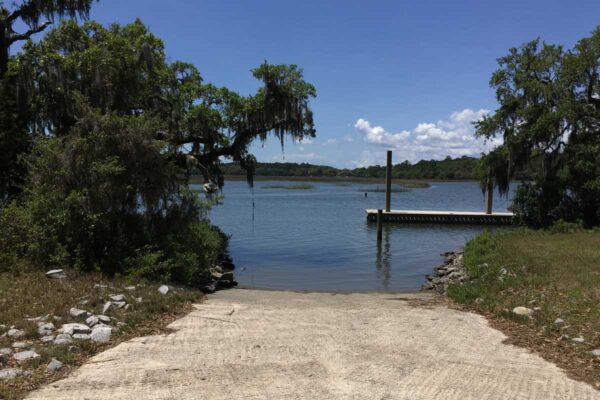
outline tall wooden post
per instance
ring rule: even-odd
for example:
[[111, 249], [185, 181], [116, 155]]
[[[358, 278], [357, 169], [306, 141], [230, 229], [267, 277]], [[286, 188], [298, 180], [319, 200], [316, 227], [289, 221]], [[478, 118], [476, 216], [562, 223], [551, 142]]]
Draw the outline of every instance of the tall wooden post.
[[493, 206], [493, 197], [494, 187], [493, 182], [490, 177], [489, 179], [488, 177], [488, 182], [486, 192], [486, 214], [492, 214]]
[[377, 243], [380, 244], [382, 240], [382, 220], [383, 218], [382, 211], [383, 210], [379, 209], [377, 211]]
[[386, 199], [385, 210], [386, 212], [390, 212], [391, 206], [391, 186], [392, 164], [392, 151], [387, 151], [386, 175]]

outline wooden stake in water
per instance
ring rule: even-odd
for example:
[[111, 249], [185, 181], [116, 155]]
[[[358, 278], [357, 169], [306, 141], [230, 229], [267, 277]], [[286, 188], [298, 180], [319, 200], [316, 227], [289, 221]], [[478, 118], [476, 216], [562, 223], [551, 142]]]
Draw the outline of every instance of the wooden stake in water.
[[382, 240], [382, 209], [378, 209], [377, 212], [377, 243], [380, 244]]
[[386, 212], [389, 212], [391, 208], [391, 186], [392, 164], [392, 151], [387, 151], [386, 175], [386, 201], [385, 208]]

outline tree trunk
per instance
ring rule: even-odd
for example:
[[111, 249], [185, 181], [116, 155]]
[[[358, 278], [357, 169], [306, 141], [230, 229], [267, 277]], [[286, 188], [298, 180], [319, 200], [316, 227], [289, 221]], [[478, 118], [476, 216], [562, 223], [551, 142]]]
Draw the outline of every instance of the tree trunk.
[[6, 73], [8, 69], [9, 53], [9, 31], [5, 23], [0, 23], [0, 79], [2, 79]]

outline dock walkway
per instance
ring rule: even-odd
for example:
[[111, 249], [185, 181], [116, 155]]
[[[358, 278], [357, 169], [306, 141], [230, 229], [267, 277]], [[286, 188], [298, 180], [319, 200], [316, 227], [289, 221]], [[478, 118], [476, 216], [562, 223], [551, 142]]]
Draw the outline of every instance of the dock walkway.
[[[408, 210], [391, 210], [387, 212], [383, 211], [382, 216], [383, 222], [416, 223], [442, 223], [465, 224], [509, 225], [512, 221], [514, 214], [510, 212], [494, 212], [490, 214], [483, 212], [449, 211]], [[367, 220], [372, 221], [377, 221], [377, 209], [366, 209], [367, 216]]]

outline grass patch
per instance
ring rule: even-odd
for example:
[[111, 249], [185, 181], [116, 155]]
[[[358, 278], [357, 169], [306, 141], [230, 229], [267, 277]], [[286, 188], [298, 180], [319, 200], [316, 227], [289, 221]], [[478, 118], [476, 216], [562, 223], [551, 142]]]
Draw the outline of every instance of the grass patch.
[[[32, 376], [22, 377], [12, 380], [0, 380], [0, 399], [21, 399], [30, 391], [41, 385], [63, 377], [76, 366], [80, 365], [93, 355], [132, 337], [158, 333], [164, 330], [167, 324], [191, 310], [191, 303], [201, 299], [203, 295], [198, 289], [176, 288], [164, 296], [157, 291], [159, 284], [147, 283], [139, 284], [129, 278], [108, 279], [99, 274], [81, 274], [67, 270], [68, 280], [51, 280], [46, 278], [44, 272], [32, 271], [15, 274], [7, 272], [0, 273], [0, 325], [5, 324], [6, 328], [0, 330], [0, 335], [13, 325], [26, 332], [25, 336], [17, 339], [0, 336], [0, 347], [10, 347], [14, 341], [26, 341], [41, 356], [25, 366], [18, 366], [11, 357], [8, 361], [0, 361], [0, 368], [22, 368], [32, 372]], [[69, 312], [71, 307], [81, 308], [95, 314], [102, 314], [102, 306], [108, 299], [108, 294], [124, 294], [130, 307], [128, 310], [121, 309], [107, 311], [107, 315], [116, 319], [111, 326], [115, 327], [117, 321], [124, 323], [118, 330], [113, 329], [112, 341], [107, 344], [100, 344], [89, 341], [77, 341], [73, 344], [79, 348], [78, 352], [69, 351], [68, 346], [42, 344], [38, 335], [36, 322], [25, 319], [49, 315], [48, 321], [53, 323], [57, 329], [64, 323], [84, 321], [70, 317]], [[47, 374], [46, 366], [52, 358], [56, 358], [65, 365], [59, 372]], [[130, 285], [136, 285], [135, 290], [125, 290]], [[105, 285], [105, 288], [95, 288], [95, 284]], [[142, 297], [142, 302], [138, 303], [135, 299]]]
[[294, 190], [310, 190], [314, 189], [314, 185], [308, 184], [299, 184], [295, 185], [272, 185], [262, 186], [261, 189], [275, 189]]
[[[362, 192], [381, 193], [385, 193], [386, 191], [385, 187], [375, 187], [373, 188], [366, 188], [360, 189], [357, 191]], [[392, 187], [391, 190], [392, 193], [397, 193], [406, 192], [410, 191], [410, 189], [402, 187]]]
[[[468, 243], [465, 249], [465, 265], [473, 281], [463, 285], [450, 285], [448, 295], [459, 303], [489, 316], [495, 325], [508, 334], [511, 343], [530, 348], [566, 369], [573, 377], [588, 382], [600, 390], [600, 359], [592, 355], [591, 351], [600, 347], [600, 232], [590, 232], [554, 233], [541, 231], [515, 230], [493, 234], [483, 233]], [[532, 319], [515, 316], [511, 311], [515, 306], [539, 307]], [[578, 344], [564, 337], [583, 337], [586, 342]], [[553, 323], [558, 318], [565, 320], [563, 324]]]
[[405, 188], [416, 189], [424, 188], [428, 188], [432, 185], [430, 183], [424, 182], [405, 182], [401, 183], [401, 186]]

